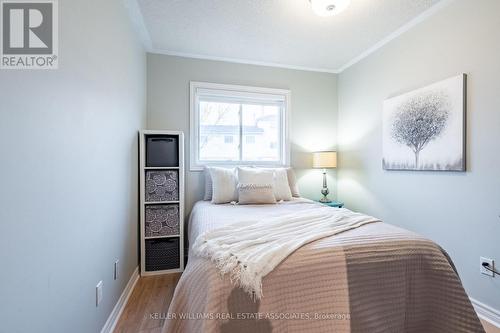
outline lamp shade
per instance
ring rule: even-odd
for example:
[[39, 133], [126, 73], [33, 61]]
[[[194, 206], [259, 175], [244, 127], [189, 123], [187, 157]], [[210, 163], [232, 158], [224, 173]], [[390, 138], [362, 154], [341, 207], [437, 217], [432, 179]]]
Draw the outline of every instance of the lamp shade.
[[336, 168], [337, 166], [337, 153], [334, 151], [327, 151], [323, 152], [317, 152], [313, 153], [313, 168]]

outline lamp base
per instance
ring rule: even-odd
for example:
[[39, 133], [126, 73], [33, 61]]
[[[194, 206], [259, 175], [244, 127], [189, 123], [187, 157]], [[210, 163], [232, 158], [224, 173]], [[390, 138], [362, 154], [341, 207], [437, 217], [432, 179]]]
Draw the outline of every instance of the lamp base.
[[322, 187], [321, 193], [323, 196], [319, 201], [322, 203], [329, 203], [332, 201], [328, 198], [329, 190], [327, 186], [326, 169], [324, 169], [323, 172], [323, 189]]
[[329, 198], [325, 196], [326, 197], [321, 198], [319, 201], [319, 202], [324, 203], [330, 203], [332, 202]]

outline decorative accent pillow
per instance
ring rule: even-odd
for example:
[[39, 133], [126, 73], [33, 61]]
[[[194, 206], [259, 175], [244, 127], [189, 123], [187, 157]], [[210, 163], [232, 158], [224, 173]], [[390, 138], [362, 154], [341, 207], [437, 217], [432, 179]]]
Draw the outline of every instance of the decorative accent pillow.
[[288, 181], [292, 196], [295, 197], [300, 197], [300, 193], [297, 184], [297, 182], [294, 170], [291, 167], [286, 169], [287, 171], [287, 177]]
[[272, 184], [257, 184], [239, 183], [238, 186], [238, 196], [239, 204], [275, 204], [276, 200]]
[[238, 167], [238, 201], [242, 204], [253, 204], [276, 203], [276, 199], [274, 193], [274, 171], [269, 169]]
[[212, 181], [212, 197], [211, 202], [215, 204], [229, 203], [238, 199], [237, 186], [237, 178], [234, 169], [221, 168], [217, 167], [209, 167], [210, 174]]
[[212, 191], [213, 193], [212, 186], [213, 186], [209, 168], [206, 167], [204, 171], [205, 184], [205, 188], [204, 199], [202, 200], [209, 201], [212, 199]]
[[274, 193], [277, 201], [281, 200], [288, 201], [292, 199], [292, 195], [291, 190], [289, 184], [287, 173], [288, 173], [287, 169], [283, 168], [275, 168], [274, 171]]

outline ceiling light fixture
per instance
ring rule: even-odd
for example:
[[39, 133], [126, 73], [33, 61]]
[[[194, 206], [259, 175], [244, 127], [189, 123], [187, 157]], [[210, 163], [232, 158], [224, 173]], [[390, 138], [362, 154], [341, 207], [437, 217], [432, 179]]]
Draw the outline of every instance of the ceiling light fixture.
[[309, 0], [311, 3], [313, 12], [317, 15], [322, 17], [333, 16], [338, 14], [346, 9], [350, 5], [350, 0]]

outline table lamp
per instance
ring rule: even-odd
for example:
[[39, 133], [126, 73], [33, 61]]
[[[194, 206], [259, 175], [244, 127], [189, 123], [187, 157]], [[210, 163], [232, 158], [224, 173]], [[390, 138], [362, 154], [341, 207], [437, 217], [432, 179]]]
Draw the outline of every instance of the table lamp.
[[323, 169], [323, 187], [321, 191], [323, 198], [319, 199], [321, 203], [328, 203], [332, 201], [328, 198], [329, 190], [327, 186], [326, 169], [331, 168], [336, 168], [337, 164], [337, 153], [334, 151], [324, 151], [322, 152], [313, 152], [313, 168], [318, 168]]

